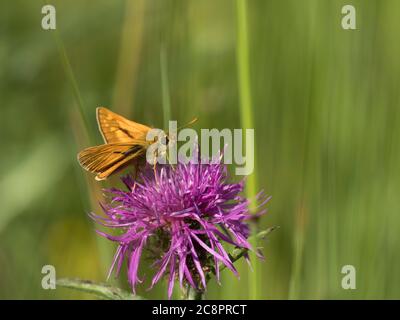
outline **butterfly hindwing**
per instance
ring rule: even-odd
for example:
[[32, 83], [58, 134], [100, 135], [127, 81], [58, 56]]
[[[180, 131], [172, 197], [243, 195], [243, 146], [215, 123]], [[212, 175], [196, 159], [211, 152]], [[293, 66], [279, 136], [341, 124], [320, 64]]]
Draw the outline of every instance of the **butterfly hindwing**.
[[88, 171], [97, 174], [96, 180], [101, 180], [105, 179], [117, 170], [132, 162], [137, 160], [146, 153], [146, 149], [142, 142], [142, 144], [121, 144], [107, 144], [86, 148], [78, 154], [78, 160], [82, 167]]

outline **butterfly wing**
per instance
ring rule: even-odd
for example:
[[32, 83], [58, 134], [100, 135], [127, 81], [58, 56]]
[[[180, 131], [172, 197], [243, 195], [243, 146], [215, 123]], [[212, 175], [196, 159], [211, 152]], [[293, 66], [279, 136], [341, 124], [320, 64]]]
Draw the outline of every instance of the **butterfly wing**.
[[129, 120], [113, 112], [106, 108], [102, 107], [98, 107], [96, 110], [98, 126], [101, 133], [103, 137], [105, 143], [109, 144], [118, 143], [127, 143], [133, 140], [146, 140], [147, 133], [151, 128], [147, 126]]
[[136, 161], [146, 153], [146, 149], [143, 143], [138, 142], [134, 144], [131, 143], [127, 144], [122, 143], [114, 144], [107, 144], [86, 148], [78, 154], [78, 161], [83, 168], [88, 171], [97, 174], [96, 180], [103, 180], [119, 169], [121, 169], [132, 161]]

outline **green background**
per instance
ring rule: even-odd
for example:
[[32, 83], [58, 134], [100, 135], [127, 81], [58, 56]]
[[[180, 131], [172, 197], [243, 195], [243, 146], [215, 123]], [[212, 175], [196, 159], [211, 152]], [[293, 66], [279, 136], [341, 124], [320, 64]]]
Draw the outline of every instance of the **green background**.
[[[399, 142], [400, 70], [400, 0], [251, 0], [242, 3], [234, 0], [126, 1], [51, 1], [57, 11], [57, 32], [41, 29], [41, 1], [12, 0], [0, 4], [0, 147], [0, 298], [36, 299], [87, 298], [91, 296], [66, 289], [42, 290], [42, 265], [50, 264], [56, 267], [57, 277], [77, 277], [104, 282], [115, 246], [95, 235], [94, 226], [87, 216], [90, 211], [100, 212], [97, 203], [102, 197], [101, 188], [108, 185], [96, 182], [79, 167], [75, 155], [82, 148], [102, 141], [95, 122], [95, 107], [103, 105], [127, 117], [146, 124], [162, 128], [166, 115], [182, 124], [197, 116], [199, 120], [194, 129], [255, 127], [256, 169], [250, 180], [250, 194], [256, 189], [263, 189], [272, 196], [268, 214], [261, 219], [259, 227], [280, 226], [263, 244], [266, 261], [255, 263], [255, 272], [251, 273], [245, 263], [239, 263], [240, 281], [225, 270], [221, 287], [211, 281], [206, 298], [315, 299], [369, 299], [400, 298]], [[357, 14], [357, 30], [343, 30], [341, 9], [344, 4], [354, 4]], [[357, 290], [344, 290], [341, 286], [343, 265], [355, 265]], [[166, 285], [161, 284], [151, 291], [140, 288], [138, 292], [147, 298], [166, 298]], [[110, 281], [126, 288], [126, 279]], [[144, 266], [147, 280], [152, 273]]]

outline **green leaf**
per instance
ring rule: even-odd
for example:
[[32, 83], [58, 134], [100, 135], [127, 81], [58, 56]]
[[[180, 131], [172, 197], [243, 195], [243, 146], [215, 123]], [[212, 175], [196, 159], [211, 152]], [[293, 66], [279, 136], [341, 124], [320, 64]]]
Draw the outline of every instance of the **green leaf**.
[[56, 281], [56, 285], [61, 287], [73, 289], [96, 295], [97, 296], [103, 299], [110, 300], [143, 300], [143, 298], [132, 293], [110, 285], [103, 283], [96, 283], [88, 280], [63, 278]]
[[[279, 228], [280, 227], [274, 226], [260, 232], [253, 236], [249, 237], [248, 241], [255, 242], [259, 240], [264, 239], [265, 239], [265, 237], [273, 231]], [[234, 262], [240, 259], [248, 250], [249, 249], [243, 248], [236, 248], [229, 254], [232, 262]], [[227, 267], [223, 264], [220, 268], [220, 272], [221, 271]]]

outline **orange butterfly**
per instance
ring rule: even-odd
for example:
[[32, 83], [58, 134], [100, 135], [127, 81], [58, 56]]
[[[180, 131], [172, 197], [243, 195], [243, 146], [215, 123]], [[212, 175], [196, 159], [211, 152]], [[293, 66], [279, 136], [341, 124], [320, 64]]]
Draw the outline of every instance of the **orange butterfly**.
[[136, 169], [141, 159], [145, 157], [147, 148], [157, 140], [147, 142], [146, 138], [147, 134], [151, 128], [147, 126], [131, 121], [103, 107], [98, 107], [96, 110], [98, 126], [104, 140], [105, 144], [87, 148], [82, 151], [78, 154], [78, 161], [83, 168], [88, 171], [97, 174], [95, 180], [103, 180], [107, 178], [118, 170], [123, 168], [131, 163], [135, 163]]

